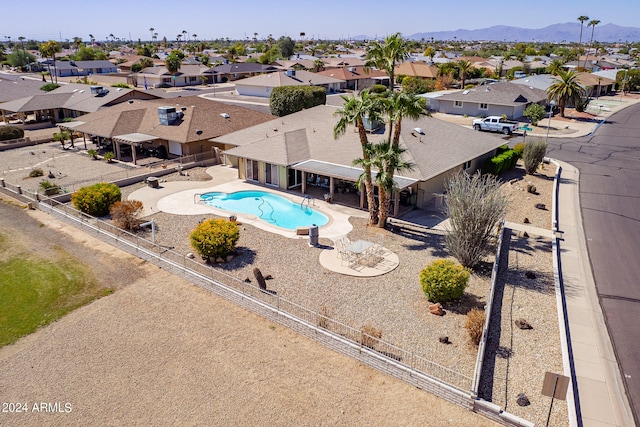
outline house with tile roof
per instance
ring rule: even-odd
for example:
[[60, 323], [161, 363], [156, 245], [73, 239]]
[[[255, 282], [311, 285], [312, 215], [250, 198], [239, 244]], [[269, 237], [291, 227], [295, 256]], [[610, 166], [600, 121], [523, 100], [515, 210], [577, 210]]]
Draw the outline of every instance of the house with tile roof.
[[375, 84], [383, 84], [388, 86], [389, 77], [384, 71], [371, 69], [365, 70], [363, 66], [334, 68], [318, 72], [317, 74], [339, 79], [345, 82], [341, 83], [339, 89], [344, 90], [353, 90], [358, 91], [372, 86]]
[[425, 79], [436, 80], [438, 73], [438, 67], [433, 65], [429, 65], [423, 62], [417, 61], [409, 62], [411, 61], [405, 61], [395, 67], [395, 75], [398, 76], [402, 75], [406, 76], [417, 77]]
[[[364, 193], [357, 190], [355, 184], [363, 170], [352, 165], [352, 161], [362, 156], [360, 141], [355, 128], [349, 129], [337, 141], [333, 136], [333, 129], [337, 121], [335, 106], [322, 105], [272, 120], [212, 139], [223, 147], [225, 156], [237, 165], [239, 177], [248, 181], [321, 197], [323, 193], [329, 194], [334, 201], [342, 199], [346, 204], [366, 209]], [[401, 147], [405, 149], [405, 160], [413, 164], [413, 169], [398, 175], [394, 178], [397, 189], [394, 194], [393, 212], [396, 216], [406, 209], [434, 207], [434, 201], [443, 190], [445, 180], [453, 174], [462, 170], [472, 172], [481, 167], [485, 159], [494, 155], [496, 149], [504, 143], [502, 139], [490, 133], [478, 133], [466, 128], [430, 117], [424, 116], [415, 121], [404, 119], [400, 139]], [[382, 131], [369, 134], [370, 142], [377, 143], [384, 139], [385, 135]]]
[[131, 154], [133, 163], [150, 152], [157, 153], [164, 153], [166, 157], [174, 157], [214, 151], [216, 147], [222, 147], [209, 140], [271, 120], [273, 116], [245, 108], [227, 104], [195, 96], [177, 98], [152, 100], [135, 100], [114, 106], [80, 117], [78, 121], [65, 123], [58, 125], [83, 134], [88, 138], [114, 152], [117, 159], [123, 159], [123, 151]]
[[439, 112], [448, 114], [465, 115], [475, 117], [498, 116], [506, 115], [508, 119], [516, 119], [522, 117], [525, 109], [531, 104], [535, 103], [546, 106], [547, 98], [546, 91], [529, 86], [507, 82], [500, 82], [492, 84], [481, 85], [474, 88], [450, 93], [438, 97], [438, 106]]
[[302, 70], [296, 70], [292, 69], [286, 71], [264, 74], [236, 81], [235, 86], [236, 92], [240, 95], [263, 97], [270, 97], [271, 93], [275, 87], [290, 86], [318, 86], [326, 88], [328, 93], [334, 93], [338, 91], [344, 80], [328, 76], [318, 73], [314, 73]]
[[166, 66], [157, 66], [145, 68], [139, 72], [127, 76], [127, 83], [137, 87], [159, 88], [164, 87], [180, 87], [207, 84], [214, 82], [215, 72], [212, 68], [201, 65], [182, 65], [175, 75], [169, 72]]
[[236, 63], [226, 63], [213, 67], [211, 70], [215, 73], [216, 83], [224, 83], [228, 81], [233, 81], [259, 75], [278, 71], [278, 68], [271, 65], [265, 65], [257, 63], [243, 63], [240, 62]]

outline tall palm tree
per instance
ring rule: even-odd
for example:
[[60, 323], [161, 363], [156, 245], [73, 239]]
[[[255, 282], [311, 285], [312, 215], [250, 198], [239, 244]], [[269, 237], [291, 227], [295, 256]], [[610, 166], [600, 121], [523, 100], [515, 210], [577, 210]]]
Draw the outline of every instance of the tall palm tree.
[[589, 48], [586, 55], [585, 56], [584, 68], [586, 68], [586, 64], [588, 57], [588, 55], [591, 49], [595, 27], [597, 25], [602, 21], [599, 20], [591, 20], [587, 25], [592, 27], [592, 31], [590, 40], [589, 44]]
[[148, 31], [150, 31], [152, 40], [153, 40], [153, 37], [155, 29], [152, 27], [148, 29], [150, 30]]
[[589, 20], [589, 17], [584, 15], [582, 15], [577, 18], [577, 19], [580, 23], [580, 31], [579, 46], [580, 48], [582, 36], [583, 30], [583, 24], [584, 22]]
[[584, 93], [584, 89], [580, 85], [577, 79], [578, 75], [573, 71], [559, 72], [559, 80], [548, 87], [547, 92], [547, 96], [549, 100], [555, 100], [559, 106], [561, 117], [565, 117], [564, 113], [566, 105], [570, 104], [575, 106], [580, 102]]
[[182, 31], [183, 37], [184, 42], [187, 42], [188, 40], [188, 32], [185, 30]]
[[165, 65], [167, 69], [172, 76], [173, 84], [175, 88], [176, 82], [175, 77], [181, 67], [181, 63], [182, 59], [174, 53], [170, 53], [165, 59]]
[[74, 37], [72, 43], [74, 48], [76, 52], [76, 54], [79, 48], [82, 43], [82, 38], [78, 37]]
[[92, 46], [95, 42], [95, 38], [93, 34], [89, 34], [89, 36]]
[[547, 70], [550, 74], [554, 75], [558, 75], [559, 73], [564, 71], [563, 66], [564, 66], [564, 62], [562, 60], [558, 59], [554, 59], [549, 65], [547, 68]]
[[407, 42], [402, 38], [401, 33], [396, 33], [385, 38], [383, 42], [373, 41], [367, 50], [365, 66], [365, 70], [372, 68], [377, 68], [386, 72], [390, 80], [390, 90], [393, 90], [395, 82], [395, 66], [409, 58], [409, 48]]
[[370, 94], [368, 90], [364, 90], [356, 97], [340, 96], [344, 101], [342, 108], [338, 109], [335, 114], [339, 119], [333, 130], [335, 140], [346, 133], [348, 127], [353, 125], [357, 128], [362, 150], [363, 160], [362, 164], [364, 171], [359, 182], [364, 184], [367, 199], [369, 214], [369, 225], [375, 225], [378, 221], [378, 214], [371, 173], [370, 153], [368, 137], [364, 123], [365, 120], [376, 121], [380, 119], [380, 113], [377, 105], [374, 99]]
[[464, 88], [467, 75], [473, 67], [471, 62], [468, 60], [462, 60], [457, 62], [457, 67], [459, 71], [461, 80], [461, 88], [465, 89]]
[[[39, 50], [42, 55], [47, 58], [51, 58], [53, 63], [54, 69], [56, 65], [56, 53], [61, 52], [62, 46], [56, 41], [51, 40], [44, 43], [39, 46]], [[54, 83], [53, 76], [56, 75], [55, 79], [55, 83], [57, 83], [57, 73], [51, 73], [51, 68], [48, 63], [49, 74], [50, 72], [51, 83]]]
[[[382, 228], [386, 225], [392, 192], [397, 187], [393, 178], [395, 172], [409, 171], [413, 169], [413, 164], [403, 159], [406, 150], [402, 148], [393, 146], [390, 141], [384, 141], [377, 144], [367, 144], [364, 148], [368, 155], [367, 158], [360, 158], [356, 159], [352, 162], [353, 166], [358, 166], [364, 169], [375, 169], [377, 171], [373, 177], [373, 182], [378, 186], [379, 206], [378, 222], [377, 226]], [[359, 178], [358, 183], [367, 176], [363, 173]]]

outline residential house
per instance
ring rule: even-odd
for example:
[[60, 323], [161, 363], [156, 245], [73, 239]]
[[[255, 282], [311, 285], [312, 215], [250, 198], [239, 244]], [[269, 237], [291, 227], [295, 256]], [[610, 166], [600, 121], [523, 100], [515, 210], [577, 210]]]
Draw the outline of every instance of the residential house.
[[259, 75], [278, 71], [278, 68], [270, 65], [265, 65], [257, 63], [227, 63], [216, 66], [211, 69], [215, 74], [215, 83], [233, 81]]
[[416, 61], [410, 62], [409, 60], [395, 66], [395, 75], [398, 76], [402, 75], [406, 76], [417, 77], [425, 79], [435, 80], [438, 75], [438, 67], [433, 65], [428, 65], [427, 63]]
[[84, 134], [98, 144], [114, 152], [118, 159], [130, 155], [134, 165], [140, 157], [148, 155], [159, 157], [174, 157], [215, 151], [216, 145], [209, 140], [271, 120], [273, 116], [244, 108], [194, 96], [177, 98], [144, 101], [138, 100], [124, 103], [83, 116], [79, 121], [66, 123], [59, 125]]
[[314, 73], [302, 70], [294, 70], [290, 70], [264, 74], [242, 80], [235, 83], [236, 92], [240, 95], [263, 97], [270, 97], [271, 93], [275, 87], [290, 86], [319, 86], [323, 87], [330, 93], [336, 92], [345, 81], [318, 73]]
[[18, 114], [24, 119], [29, 118], [35, 121], [50, 120], [57, 123], [67, 118], [73, 118], [97, 111], [103, 107], [108, 107], [135, 99], [155, 99], [159, 96], [136, 90], [123, 88], [106, 88], [102, 86], [92, 86], [80, 84], [66, 84], [50, 92], [25, 97], [2, 103], [0, 105], [3, 116], [7, 114]]
[[154, 88], [167, 87], [178, 87], [200, 85], [214, 82], [215, 73], [211, 68], [201, 65], [182, 65], [176, 74], [170, 73], [166, 66], [149, 67], [145, 68], [138, 73], [127, 76], [127, 83], [136, 87], [141, 86]]
[[154, 66], [163, 66], [165, 62], [161, 60], [154, 57], [151, 58], [139, 55], [135, 55], [127, 55], [120, 57], [126, 61], [121, 63], [118, 66], [121, 72], [126, 73], [131, 72], [131, 67], [135, 64], [140, 62], [143, 58], [149, 59], [153, 62]]
[[348, 66], [350, 67], [334, 68], [321, 71], [316, 73], [318, 74], [334, 78], [344, 81], [340, 85], [339, 89], [344, 90], [353, 90], [358, 91], [372, 86], [375, 84], [384, 84], [388, 86], [389, 77], [384, 71], [371, 69], [367, 70], [362, 66], [354, 67]]
[[366, 61], [360, 57], [352, 56], [348, 56], [338, 55], [335, 57], [329, 57], [321, 58], [325, 63], [325, 69], [334, 68], [349, 67], [353, 67], [364, 66]]
[[[333, 129], [338, 119], [335, 115], [336, 107], [323, 105], [271, 120], [249, 128], [211, 139], [223, 148], [227, 161], [238, 168], [238, 176], [248, 181], [320, 197], [325, 193], [331, 196], [332, 200], [349, 199], [346, 203], [354, 207], [367, 208], [364, 193], [355, 186], [363, 170], [352, 165], [352, 161], [362, 156], [360, 140], [355, 128], [349, 129], [337, 141], [333, 135]], [[400, 139], [401, 147], [406, 149], [404, 160], [414, 165], [412, 170], [396, 175], [394, 179], [397, 188], [393, 196], [393, 214], [397, 216], [402, 212], [414, 208], [430, 208], [441, 199], [445, 180], [453, 174], [462, 170], [472, 172], [480, 168], [484, 162], [504, 141], [492, 134], [478, 134], [469, 129], [429, 117], [424, 116], [415, 121], [404, 119]], [[381, 131], [369, 134], [370, 141], [374, 143], [382, 141], [386, 135]]]
[[593, 73], [579, 72], [577, 75], [577, 79], [579, 83], [585, 90], [585, 96], [590, 97], [598, 97], [613, 91], [616, 81]]
[[107, 60], [72, 61], [64, 61], [56, 60], [55, 65], [51, 62], [51, 72], [58, 77], [79, 76], [89, 76], [93, 74], [109, 74], [118, 72], [118, 67], [111, 62]]
[[547, 97], [546, 91], [532, 87], [506, 82], [484, 85], [473, 88], [446, 94], [438, 98], [439, 106], [439, 112], [450, 114], [474, 116], [498, 116], [505, 115], [510, 119], [515, 119], [522, 116], [527, 106], [534, 103], [546, 105]]

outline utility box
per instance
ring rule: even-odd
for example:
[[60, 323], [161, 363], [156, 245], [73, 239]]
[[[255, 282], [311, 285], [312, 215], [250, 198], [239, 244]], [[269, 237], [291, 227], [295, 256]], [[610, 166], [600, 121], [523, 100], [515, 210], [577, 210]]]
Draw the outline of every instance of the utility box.
[[152, 176], [147, 178], [147, 183], [149, 187], [154, 188], [158, 188], [159, 186], [159, 181], [157, 177], [154, 177]]

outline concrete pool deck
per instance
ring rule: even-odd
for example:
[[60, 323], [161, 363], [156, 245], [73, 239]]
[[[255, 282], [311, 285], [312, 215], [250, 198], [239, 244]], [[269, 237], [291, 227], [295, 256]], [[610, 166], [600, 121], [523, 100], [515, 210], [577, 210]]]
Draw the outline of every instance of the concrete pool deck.
[[[251, 225], [263, 230], [279, 234], [289, 238], [308, 239], [308, 236], [297, 236], [295, 230], [289, 230], [274, 226], [265, 222], [254, 215], [225, 211], [198, 202], [197, 195], [209, 192], [223, 192], [230, 193], [239, 191], [256, 190], [277, 194], [295, 203], [302, 203], [304, 199], [303, 195], [290, 193], [277, 189], [250, 183], [237, 178], [237, 169], [222, 165], [211, 166], [206, 171], [213, 179], [206, 181], [161, 181], [158, 188], [145, 187], [134, 191], [128, 198], [141, 201], [144, 206], [144, 217], [159, 212], [180, 215], [208, 215], [212, 214], [224, 217], [236, 215], [239, 222]], [[319, 228], [320, 238], [327, 238], [335, 240], [346, 236], [353, 228], [348, 219], [350, 216], [367, 217], [367, 212], [340, 205], [331, 204], [319, 199], [311, 199], [311, 207], [329, 217], [329, 222]]]

